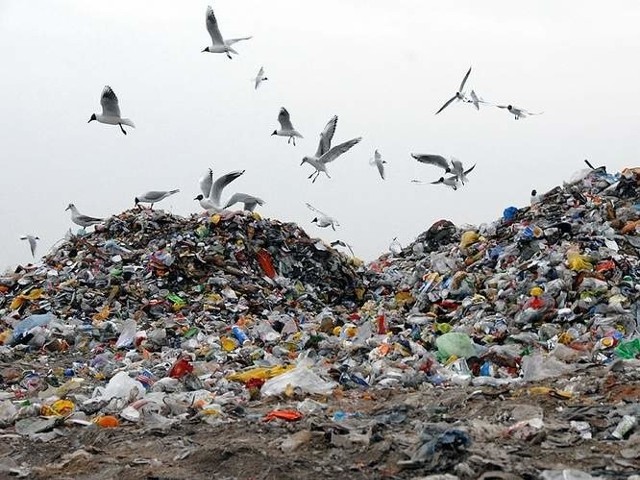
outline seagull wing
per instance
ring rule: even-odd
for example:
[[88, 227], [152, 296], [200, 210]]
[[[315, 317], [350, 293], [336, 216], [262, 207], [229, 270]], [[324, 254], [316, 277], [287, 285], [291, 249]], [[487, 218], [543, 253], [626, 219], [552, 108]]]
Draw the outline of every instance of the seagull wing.
[[228, 173], [218, 178], [213, 184], [210, 197], [209, 198], [214, 202], [216, 206], [220, 204], [220, 200], [223, 189], [230, 183], [235, 180], [242, 175], [246, 171], [242, 170], [243, 171], [236, 171]]
[[381, 154], [377, 151], [379, 150], [375, 150], [374, 155], [374, 160], [379, 173], [382, 179], [384, 180], [385, 178], [384, 163], [383, 165]]
[[252, 36], [246, 36], [248, 37], [243, 37], [228, 39], [223, 42], [228, 46], [232, 45], [240, 41], [248, 40], [252, 38]]
[[282, 131], [283, 130], [292, 130], [294, 129], [292, 124], [290, 120], [290, 116], [288, 111], [283, 107], [280, 110], [278, 117], [278, 122], [280, 123]]
[[456, 159], [452, 159], [451, 162], [452, 168], [452, 172], [454, 176], [458, 177], [462, 176], [464, 172], [464, 168], [463, 167], [462, 162]]
[[213, 45], [225, 45], [225, 43], [220, 32], [217, 21], [215, 15], [211, 6], [208, 6], [206, 14], [206, 27], [211, 37]]
[[261, 205], [265, 203], [262, 199], [246, 193], [236, 192], [229, 199], [226, 204], [224, 208], [227, 208], [234, 204], [239, 202], [244, 204], [251, 203]]
[[436, 115], [440, 113], [454, 101], [459, 97], [456, 96], [454, 96], [446, 102], [436, 113]]
[[120, 111], [119, 106], [118, 99], [116, 95], [113, 91], [110, 86], [106, 85], [104, 88], [102, 93], [100, 102], [102, 107], [103, 112], [103, 116], [120, 117]]
[[261, 67], [258, 72], [257, 76], [255, 78], [255, 89], [257, 89], [259, 85], [262, 81], [264, 76], [264, 67]]
[[204, 197], [207, 198], [210, 196], [213, 183], [213, 173], [210, 167], [207, 174], [206, 174], [200, 179], [199, 184], [201, 190]]
[[459, 92], [462, 92], [466, 83], [471, 72], [472, 67], [471, 66], [465, 75], [460, 85]]
[[411, 154], [412, 157], [421, 163], [434, 165], [442, 168], [446, 171], [450, 171], [451, 168], [447, 159], [442, 156], [438, 155], [426, 154]]
[[359, 137], [352, 139], [335, 146], [321, 156], [318, 161], [325, 164], [333, 161], [340, 156], [345, 153], [354, 146], [361, 141], [362, 137]]
[[102, 222], [104, 219], [88, 216], [83, 214], [78, 214], [75, 218], [80, 222], [86, 223], [93, 222]]
[[473, 89], [470, 93], [471, 99], [473, 104], [477, 111], [478, 109], [479, 111], [479, 105], [481, 101]]
[[329, 218], [330, 218], [328, 215], [321, 211], [316, 208], [309, 203], [305, 203], [306, 206], [312, 211], [319, 214], [324, 217]]
[[331, 143], [336, 129], [338, 117], [334, 115], [327, 123], [322, 133], [320, 134], [320, 138], [318, 148], [316, 152], [316, 158], [321, 157], [325, 153], [329, 151], [331, 147]]
[[35, 252], [37, 244], [36, 238], [34, 236], [30, 235], [26, 237], [28, 238], [29, 243], [31, 252], [33, 257], [35, 257]]

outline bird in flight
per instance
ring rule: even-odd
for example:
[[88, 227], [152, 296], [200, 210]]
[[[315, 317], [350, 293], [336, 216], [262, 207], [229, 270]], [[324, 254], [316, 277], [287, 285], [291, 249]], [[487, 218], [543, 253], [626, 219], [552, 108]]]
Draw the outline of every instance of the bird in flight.
[[134, 124], [130, 119], [121, 117], [118, 99], [111, 87], [107, 85], [104, 88], [102, 93], [100, 102], [102, 107], [102, 114], [92, 114], [88, 123], [95, 120], [103, 124], [118, 125], [125, 136], [127, 133], [123, 127], [125, 125], [135, 128]]
[[251, 36], [224, 40], [220, 32], [215, 15], [211, 6], [208, 6], [206, 13], [206, 27], [210, 36], [211, 36], [212, 44], [204, 48], [201, 52], [220, 53], [225, 53], [229, 59], [232, 59], [231, 53], [238, 54], [238, 52], [230, 46], [240, 41], [251, 39]]
[[471, 66], [463, 78], [463, 79], [457, 91], [454, 96], [449, 99], [436, 113], [436, 115], [440, 113], [452, 103], [455, 101], [463, 101], [467, 102], [468, 100], [465, 94], [464, 89], [466, 83], [469, 76], [471, 72]]

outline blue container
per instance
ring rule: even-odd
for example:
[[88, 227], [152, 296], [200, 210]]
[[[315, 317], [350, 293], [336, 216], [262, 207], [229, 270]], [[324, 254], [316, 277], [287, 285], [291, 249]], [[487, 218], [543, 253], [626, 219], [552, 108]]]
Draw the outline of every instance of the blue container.
[[241, 345], [243, 345], [250, 342], [248, 341], [250, 341], [248, 337], [241, 328], [237, 326], [233, 326], [231, 329], [234, 336], [238, 341]]

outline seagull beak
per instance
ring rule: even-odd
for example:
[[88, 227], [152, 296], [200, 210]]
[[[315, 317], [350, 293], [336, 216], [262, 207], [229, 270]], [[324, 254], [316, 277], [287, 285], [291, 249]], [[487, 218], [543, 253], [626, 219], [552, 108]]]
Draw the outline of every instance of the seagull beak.
[[303, 159], [300, 164], [301, 167], [305, 162], [305, 160]]

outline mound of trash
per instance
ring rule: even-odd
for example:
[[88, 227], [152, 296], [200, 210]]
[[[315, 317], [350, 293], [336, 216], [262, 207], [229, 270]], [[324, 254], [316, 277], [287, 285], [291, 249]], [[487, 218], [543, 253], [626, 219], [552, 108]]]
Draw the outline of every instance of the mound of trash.
[[[460, 227], [442, 219], [405, 248], [395, 248], [367, 266], [308, 236], [299, 226], [242, 213], [183, 218], [160, 211], [130, 210], [109, 219], [94, 232], [69, 236], [38, 264], [21, 267], [0, 277], [0, 429], [26, 441], [66, 441], [68, 430], [128, 427], [147, 435], [166, 434], [189, 423], [229, 424], [276, 436], [285, 455], [316, 438], [307, 452], [314, 462], [375, 445], [377, 460], [360, 468], [367, 479], [382, 471], [410, 479], [413, 471], [457, 473], [462, 478], [479, 478], [493, 467], [510, 472], [524, 451], [531, 460], [545, 455], [544, 437], [564, 447], [589, 440], [593, 452], [613, 451], [610, 442], [639, 444], [640, 351], [640, 168], [611, 175], [601, 168], [581, 171], [569, 183], [532, 198], [530, 206], [506, 208], [502, 218], [488, 224]], [[446, 405], [482, 404], [478, 395], [510, 397], [509, 411], [479, 406], [475, 416], [464, 417], [464, 409], [449, 413]], [[543, 465], [517, 467], [525, 477], [557, 478], [577, 463], [556, 458], [554, 471]], [[638, 449], [617, 447], [616, 469], [628, 471]], [[373, 402], [377, 395], [405, 396], [402, 407]], [[540, 394], [564, 404], [538, 406]], [[456, 397], [437, 393], [454, 386], [463, 392]], [[517, 444], [505, 458], [503, 441]], [[524, 394], [533, 402], [525, 407], [517, 403]], [[288, 422], [296, 422], [300, 430], [280, 442], [294, 427]], [[332, 455], [316, 455], [317, 449], [331, 449]], [[569, 421], [560, 418], [563, 411], [572, 412]], [[485, 461], [486, 451], [500, 452]]]
[[532, 196], [531, 205], [523, 208], [507, 207], [502, 218], [491, 223], [474, 226], [457, 227], [447, 220], [438, 221], [411, 244], [395, 254], [386, 254], [371, 265], [371, 288], [376, 289], [382, 302], [398, 305], [396, 316], [406, 328], [411, 329], [413, 338], [438, 354], [442, 361], [454, 356], [458, 374], [476, 376], [486, 383], [517, 380], [537, 380], [572, 371], [571, 364], [577, 361], [607, 363], [616, 358], [634, 358], [640, 354], [640, 193], [638, 189], [640, 169], [632, 169], [613, 175], [600, 168], [578, 172], [571, 181], [544, 194]]
[[259, 314], [276, 309], [295, 312], [319, 305], [349, 305], [352, 309], [362, 288], [351, 261], [318, 239], [312, 239], [296, 225], [238, 213], [223, 216], [182, 218], [161, 211], [131, 210], [110, 218], [93, 233], [69, 236], [37, 265], [20, 268], [13, 274], [0, 277], [0, 312], [11, 317], [23, 317], [31, 313], [51, 313], [57, 316], [84, 322], [97, 318], [158, 318], [168, 313], [179, 315], [190, 321], [201, 317], [220, 318], [232, 325], [241, 314]]

